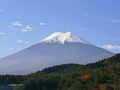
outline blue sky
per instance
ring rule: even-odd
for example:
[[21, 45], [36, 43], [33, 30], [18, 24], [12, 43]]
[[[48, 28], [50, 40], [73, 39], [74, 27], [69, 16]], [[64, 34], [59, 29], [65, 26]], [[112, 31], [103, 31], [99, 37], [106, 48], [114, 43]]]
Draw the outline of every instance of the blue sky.
[[25, 48], [39, 42], [41, 40], [50, 34], [54, 32], [58, 32], [58, 31], [62, 32], [69, 31], [74, 33], [87, 40], [93, 44], [107, 49], [115, 53], [120, 53], [120, 10], [119, 12], [120, 4], [120, 0], [0, 0], [0, 58], [9, 55]]

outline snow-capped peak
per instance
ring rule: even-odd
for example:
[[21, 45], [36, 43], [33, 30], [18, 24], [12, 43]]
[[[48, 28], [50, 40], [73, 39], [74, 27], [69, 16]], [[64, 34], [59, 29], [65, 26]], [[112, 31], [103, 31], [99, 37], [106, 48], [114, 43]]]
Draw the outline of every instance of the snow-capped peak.
[[44, 42], [49, 43], [47, 42], [52, 43], [52, 42], [55, 43], [64, 44], [66, 42], [70, 42], [79, 43], [83, 43], [88, 44], [88, 42], [81, 38], [70, 32], [56, 32], [54, 33], [41, 41], [42, 42]]

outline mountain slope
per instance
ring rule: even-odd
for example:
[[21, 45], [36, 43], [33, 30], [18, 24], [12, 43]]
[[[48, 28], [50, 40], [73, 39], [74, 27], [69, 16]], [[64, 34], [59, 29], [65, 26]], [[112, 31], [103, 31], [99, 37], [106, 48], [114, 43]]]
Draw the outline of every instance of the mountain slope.
[[53, 74], [64, 74], [66, 73], [77, 72], [75, 71], [80, 72], [78, 71], [82, 72], [81, 71], [93, 70], [97, 69], [96, 70], [105, 68], [106, 69], [110, 69], [114, 67], [115, 67], [119, 68], [120, 66], [120, 54], [117, 54], [109, 58], [99, 61], [98, 62], [85, 65], [75, 64], [66, 64], [58, 65], [51, 67], [49, 67], [35, 73], [34, 74], [42, 73]]
[[[0, 60], [0, 74], [26, 74], [40, 70], [44, 69], [44, 68], [56, 65], [73, 63], [76, 64], [84, 64], [96, 62], [102, 59], [110, 57], [114, 55], [114, 54], [106, 50], [100, 48], [88, 43], [88, 42], [69, 32], [65, 32], [67, 33], [61, 33], [56, 35], [56, 33], [50, 36], [46, 39], [42, 40], [41, 42], [26, 49], [9, 56], [4, 58]], [[63, 37], [64, 35], [64, 39], [60, 39]], [[50, 38], [51, 37], [53, 38]]]

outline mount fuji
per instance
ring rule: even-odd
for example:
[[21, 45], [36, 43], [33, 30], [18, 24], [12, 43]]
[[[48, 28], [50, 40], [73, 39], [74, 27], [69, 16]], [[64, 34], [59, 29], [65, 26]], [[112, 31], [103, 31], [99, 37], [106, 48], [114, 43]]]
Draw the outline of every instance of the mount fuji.
[[98, 47], [89, 43], [89, 42], [81, 38], [70, 32], [56, 32], [39, 42], [39, 43], [25, 49], [14, 54], [1, 59], [0, 60], [0, 74], [27, 74], [38, 71], [51, 66], [63, 64], [68, 64], [72, 63], [77, 64], [86, 64], [96, 62], [102, 59], [104, 59], [110, 57], [114, 55], [113, 53], [106, 50]]

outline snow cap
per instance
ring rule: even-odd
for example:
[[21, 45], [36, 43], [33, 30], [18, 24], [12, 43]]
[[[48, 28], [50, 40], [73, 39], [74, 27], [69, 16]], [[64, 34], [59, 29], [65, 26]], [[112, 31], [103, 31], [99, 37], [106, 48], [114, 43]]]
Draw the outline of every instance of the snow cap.
[[52, 43], [56, 43], [63, 44], [67, 42], [72, 43], [82, 43], [87, 44], [89, 43], [85, 40], [81, 38], [70, 32], [56, 32], [52, 34], [41, 41], [41, 42]]

